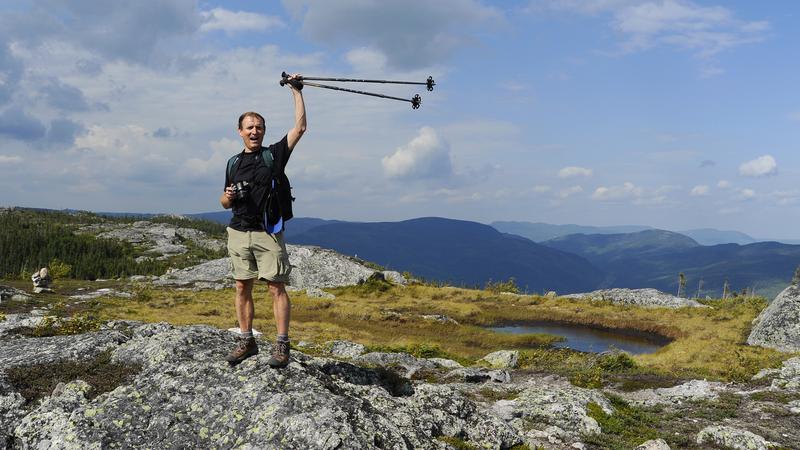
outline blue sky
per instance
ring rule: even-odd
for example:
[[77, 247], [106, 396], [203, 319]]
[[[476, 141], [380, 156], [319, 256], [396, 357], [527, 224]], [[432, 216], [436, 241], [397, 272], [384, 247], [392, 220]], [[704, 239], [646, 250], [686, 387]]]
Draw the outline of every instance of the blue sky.
[[309, 127], [287, 169], [296, 195], [295, 212], [298, 216], [371, 221], [437, 216], [479, 221], [514, 220], [595, 225], [640, 224], [675, 230], [708, 227], [739, 230], [761, 238], [799, 238], [800, 207], [800, 95], [797, 88], [800, 34], [796, 26], [800, 4], [791, 1], [567, 0], [484, 2], [475, 0], [405, 1], [351, 0], [222, 1], [144, 0], [133, 2], [73, 0], [0, 1], [0, 205], [116, 211], [192, 213], [218, 210], [226, 159], [241, 149], [235, 122], [241, 111], [256, 110], [267, 116], [267, 141], [277, 140], [293, 125], [291, 94], [277, 83], [282, 71], [322, 76], [424, 80], [431, 74], [438, 84], [432, 94], [419, 87], [368, 85], [359, 88], [401, 96], [422, 95], [423, 107], [414, 111], [406, 103], [306, 88]]

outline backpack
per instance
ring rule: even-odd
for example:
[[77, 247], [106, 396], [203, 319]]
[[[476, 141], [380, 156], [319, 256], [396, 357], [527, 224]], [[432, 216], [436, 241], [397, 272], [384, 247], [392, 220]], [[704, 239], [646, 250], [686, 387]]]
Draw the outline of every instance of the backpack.
[[[262, 217], [265, 230], [269, 229], [268, 225], [271, 226], [276, 224], [282, 219], [284, 223], [293, 217], [292, 202], [296, 199], [291, 196], [291, 185], [283, 169], [283, 164], [273, 155], [271, 151], [265, 151], [266, 147], [260, 152], [262, 165], [270, 169], [271, 173], [271, 187], [268, 191], [266, 196], [260, 200], [259, 205], [260, 216]], [[228, 180], [232, 180], [237, 164], [240, 160], [243, 152], [233, 156], [228, 160], [226, 172]]]

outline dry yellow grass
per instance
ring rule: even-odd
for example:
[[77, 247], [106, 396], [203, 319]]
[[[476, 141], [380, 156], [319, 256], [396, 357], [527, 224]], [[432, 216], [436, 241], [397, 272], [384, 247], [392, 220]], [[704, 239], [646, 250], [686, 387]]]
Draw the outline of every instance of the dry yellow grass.
[[[311, 298], [293, 292], [291, 334], [294, 341], [304, 340], [319, 343], [335, 339], [353, 340], [372, 347], [434, 346], [445, 354], [461, 360], [474, 360], [491, 351], [510, 348], [533, 349], [526, 360], [534, 364], [533, 369], [547, 370], [536, 365], [552, 360], [566, 361], [573, 357], [576, 364], [582, 356], [543, 357], [543, 351], [561, 355], [564, 351], [544, 349], [557, 338], [545, 335], [508, 335], [488, 331], [484, 326], [527, 321], [557, 321], [613, 329], [626, 329], [657, 333], [675, 340], [655, 353], [633, 357], [640, 368], [674, 376], [704, 376], [717, 379], [746, 379], [760, 368], [776, 366], [789, 355], [745, 344], [752, 320], [767, 303], [762, 299], [735, 299], [708, 302], [712, 308], [652, 309], [617, 305], [607, 302], [495, 294], [478, 290], [424, 286], [390, 287], [377, 284], [368, 284], [361, 286], [332, 289], [337, 298], [333, 300]], [[232, 291], [202, 292], [163, 290], [143, 290], [132, 300], [111, 300], [102, 303], [101, 313], [104, 318], [164, 321], [176, 324], [207, 324], [222, 328], [236, 327]], [[271, 304], [264, 285], [255, 287], [256, 308], [255, 327], [270, 336], [274, 328]], [[435, 314], [449, 316], [460, 324], [445, 324], [420, 317]]]

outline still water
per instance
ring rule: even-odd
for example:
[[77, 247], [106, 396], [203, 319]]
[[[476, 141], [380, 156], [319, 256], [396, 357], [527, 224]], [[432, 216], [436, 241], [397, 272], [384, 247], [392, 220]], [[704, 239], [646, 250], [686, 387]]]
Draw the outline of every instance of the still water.
[[565, 340], [552, 344], [556, 347], [568, 348], [584, 352], [598, 353], [614, 349], [628, 352], [632, 354], [643, 354], [652, 353], [669, 343], [669, 339], [658, 335], [643, 333], [634, 333], [622, 331], [613, 331], [589, 328], [584, 326], [550, 322], [534, 322], [523, 325], [495, 327], [490, 328], [496, 332], [516, 334], [542, 333], [560, 336]]

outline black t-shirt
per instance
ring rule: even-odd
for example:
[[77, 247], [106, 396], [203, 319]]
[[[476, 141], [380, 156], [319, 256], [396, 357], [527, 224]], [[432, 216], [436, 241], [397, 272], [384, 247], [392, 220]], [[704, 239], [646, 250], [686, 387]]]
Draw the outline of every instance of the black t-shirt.
[[233, 176], [231, 181], [226, 172], [225, 187], [237, 182], [244, 181], [250, 182], [248, 195], [243, 199], [234, 199], [232, 208], [233, 216], [229, 224], [231, 228], [240, 231], [264, 231], [261, 215], [260, 217], [261, 203], [269, 191], [272, 175], [271, 171], [262, 160], [261, 152], [267, 152], [264, 157], [273, 159], [273, 168], [279, 160], [283, 168], [288, 161], [289, 151], [286, 135], [281, 140], [256, 152], [241, 152], [239, 161], [233, 165]]

